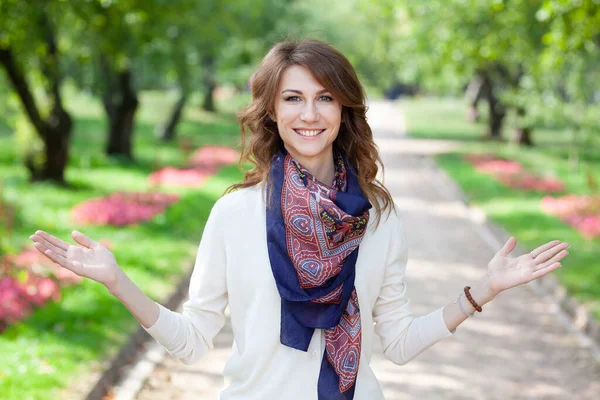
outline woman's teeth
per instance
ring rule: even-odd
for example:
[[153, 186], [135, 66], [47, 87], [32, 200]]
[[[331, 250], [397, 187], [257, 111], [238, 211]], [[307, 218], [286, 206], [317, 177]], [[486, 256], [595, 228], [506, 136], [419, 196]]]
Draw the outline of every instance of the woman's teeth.
[[310, 136], [315, 136], [323, 132], [324, 130], [325, 129], [319, 130], [299, 130], [295, 129], [296, 132], [303, 136], [312, 137]]

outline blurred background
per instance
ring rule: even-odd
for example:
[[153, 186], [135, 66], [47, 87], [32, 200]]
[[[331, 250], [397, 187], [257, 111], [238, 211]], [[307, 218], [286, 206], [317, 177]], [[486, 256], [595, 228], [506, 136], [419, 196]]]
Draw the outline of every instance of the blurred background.
[[48, 263], [29, 246], [29, 236], [40, 228], [67, 240], [75, 228], [108, 245], [132, 279], [154, 298], [163, 299], [189, 271], [209, 209], [227, 187], [244, 177], [236, 165], [240, 140], [234, 113], [250, 101], [249, 79], [267, 50], [279, 39], [312, 37], [325, 40], [343, 52], [355, 66], [371, 100], [391, 101], [406, 121], [406, 134], [414, 139], [452, 141], [454, 150], [436, 156], [436, 161], [490, 217], [528, 244], [560, 237], [580, 250], [570, 256], [572, 267], [557, 274], [569, 292], [600, 318], [599, 220], [600, 132], [600, 0], [432, 0], [421, 2], [397, 0], [204, 0], [0, 0], [0, 399], [55, 399], [75, 392], [117, 352], [137, 326], [127, 311], [98, 284], [85, 281]]

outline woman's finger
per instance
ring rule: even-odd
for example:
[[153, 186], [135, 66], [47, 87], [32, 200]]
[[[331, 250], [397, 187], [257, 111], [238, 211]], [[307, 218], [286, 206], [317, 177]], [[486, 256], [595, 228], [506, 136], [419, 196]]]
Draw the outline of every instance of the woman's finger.
[[39, 243], [43, 245], [47, 248], [62, 256], [66, 256], [66, 251], [59, 247], [54, 245], [40, 236], [34, 234], [34, 235], [30, 236], [30, 237], [35, 243]]
[[49, 258], [56, 263], [78, 275], [82, 276], [83, 270], [83, 265], [79, 262], [75, 261], [71, 261], [68, 259], [55, 253], [50, 250], [46, 250], [45, 255]]
[[548, 261], [544, 263], [540, 264], [535, 267], [534, 271], [540, 270], [559, 261], [563, 259], [569, 254], [567, 250], [562, 250], [553, 257]]
[[536, 271], [532, 274], [532, 280], [538, 279], [539, 278], [561, 267], [561, 263], [557, 262], [556, 262], [547, 266]]
[[540, 246], [532, 251], [530, 254], [532, 253], [536, 255], [534, 259], [538, 260], [540, 255], [547, 250], [561, 243], [560, 240], [555, 240]]
[[61, 256], [49, 249], [43, 249], [40, 244], [36, 244], [36, 249], [37, 249], [41, 252], [48, 258], [55, 263], [67, 269], [72, 270], [71, 265], [67, 260], [65, 257]]
[[514, 249], [516, 245], [516, 240], [514, 237], [510, 237], [502, 248], [500, 249], [499, 254], [504, 256], [508, 256]]
[[569, 243], [560, 243], [556, 245], [549, 248], [544, 251], [543, 251], [536, 256], [535, 261], [538, 263], [544, 263], [551, 259], [554, 256], [569, 247]]
[[85, 247], [94, 249], [101, 245], [97, 242], [91, 239], [82, 233], [78, 231], [74, 230], [72, 233], [72, 236], [75, 241]]
[[57, 247], [61, 249], [67, 251], [70, 245], [67, 243], [43, 231], [39, 230], [34, 233]]

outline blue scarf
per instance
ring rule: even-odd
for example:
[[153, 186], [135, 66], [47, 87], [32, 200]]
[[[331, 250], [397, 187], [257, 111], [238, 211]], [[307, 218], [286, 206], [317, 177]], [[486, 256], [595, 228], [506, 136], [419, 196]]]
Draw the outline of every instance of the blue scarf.
[[322, 360], [318, 384], [318, 400], [349, 400], [353, 399], [361, 352], [361, 327], [358, 297], [354, 286], [356, 261], [358, 256], [358, 248], [367, 227], [371, 205], [360, 189], [355, 171], [338, 151], [334, 151], [335, 177], [332, 186], [322, 184], [284, 150], [274, 156], [270, 171], [270, 183], [267, 188], [267, 197], [270, 201], [267, 207], [266, 218], [268, 250], [272, 270], [281, 299], [281, 326], [280, 339], [282, 344], [303, 351], [307, 351], [315, 328], [325, 330], [326, 347]]

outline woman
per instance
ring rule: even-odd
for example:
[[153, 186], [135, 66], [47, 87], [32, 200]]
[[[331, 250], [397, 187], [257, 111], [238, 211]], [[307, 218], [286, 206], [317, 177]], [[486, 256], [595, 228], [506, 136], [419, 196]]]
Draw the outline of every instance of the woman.
[[569, 244], [554, 241], [542, 245], [529, 254], [514, 258], [509, 257], [517, 242], [511, 237], [490, 262], [488, 272], [473, 288], [466, 287], [456, 300], [425, 316], [414, 318], [410, 312], [403, 279], [407, 258], [407, 248], [402, 225], [389, 193], [376, 179], [380, 159], [365, 117], [365, 94], [351, 65], [341, 53], [316, 39], [276, 44], [263, 60], [253, 79], [251, 103], [240, 115], [243, 142], [248, 133], [251, 139], [242, 157], [256, 166], [212, 208], [201, 240], [190, 287], [190, 296], [181, 314], [170, 311], [147, 298], [119, 267], [113, 255], [105, 247], [74, 230], [73, 239], [83, 247], [73, 246], [40, 230], [32, 236], [36, 248], [54, 261], [80, 275], [103, 283], [131, 312], [144, 328], [174, 356], [190, 364], [212, 347], [212, 340], [225, 323], [225, 307], [229, 305], [234, 338], [232, 355], [225, 368], [226, 388], [221, 391], [221, 399], [383, 399], [382, 391], [369, 365], [374, 333], [380, 335], [386, 357], [402, 365], [438, 341], [453, 334], [458, 325], [502, 291], [540, 277], [558, 268]]

